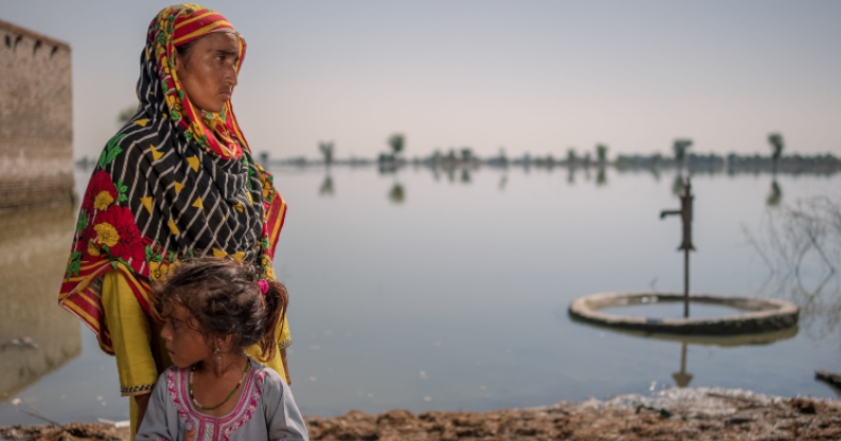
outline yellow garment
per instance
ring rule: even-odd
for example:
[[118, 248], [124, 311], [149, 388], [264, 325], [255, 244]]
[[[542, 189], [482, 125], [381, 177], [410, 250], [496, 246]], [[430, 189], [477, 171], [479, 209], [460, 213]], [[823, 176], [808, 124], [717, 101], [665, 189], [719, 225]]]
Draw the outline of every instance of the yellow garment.
[[[122, 396], [133, 396], [151, 393], [160, 373], [172, 364], [160, 335], [162, 325], [150, 319], [145, 313], [136, 299], [123, 273], [112, 269], [102, 277], [102, 302], [105, 319], [110, 332], [116, 359]], [[278, 349], [270, 360], [263, 364], [277, 371], [285, 381], [286, 376], [279, 350], [291, 346], [291, 341], [287, 320], [285, 320], [278, 332]], [[137, 407], [134, 399], [131, 399], [130, 412], [132, 440], [137, 428]], [[258, 360], [261, 353], [259, 345], [255, 345], [246, 349], [246, 353]]]

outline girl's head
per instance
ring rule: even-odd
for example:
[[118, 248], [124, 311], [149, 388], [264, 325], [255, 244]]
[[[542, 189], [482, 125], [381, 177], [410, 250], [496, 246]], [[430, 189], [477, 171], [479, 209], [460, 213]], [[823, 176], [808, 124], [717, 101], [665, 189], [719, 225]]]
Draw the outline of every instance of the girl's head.
[[276, 330], [285, 317], [288, 296], [284, 286], [276, 281], [268, 282], [265, 294], [261, 287], [266, 282], [259, 282], [259, 271], [256, 266], [228, 259], [201, 259], [183, 263], [165, 282], [154, 285], [154, 291], [160, 303], [162, 316], [167, 320], [161, 333], [174, 364], [180, 367], [186, 367], [220, 352], [239, 351], [260, 342], [263, 362], [274, 356], [276, 344]]

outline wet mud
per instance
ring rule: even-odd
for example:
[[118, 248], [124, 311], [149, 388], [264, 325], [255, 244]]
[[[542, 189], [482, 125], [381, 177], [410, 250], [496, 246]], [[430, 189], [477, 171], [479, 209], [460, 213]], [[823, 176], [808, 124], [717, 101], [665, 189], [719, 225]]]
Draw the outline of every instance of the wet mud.
[[[603, 401], [593, 399], [576, 403], [563, 403], [539, 408], [498, 410], [487, 412], [455, 412], [433, 411], [416, 414], [403, 410], [393, 410], [377, 415], [368, 414], [355, 410], [334, 418], [308, 417], [307, 422], [311, 439], [327, 441], [342, 440], [425, 441], [466, 440], [584, 440], [723, 440], [728, 439], [751, 440], [841, 440], [841, 400], [833, 399], [787, 398], [756, 394], [748, 391], [708, 388], [663, 390], [654, 396], [626, 395]], [[128, 440], [128, 431], [95, 424], [72, 424], [60, 427], [40, 426], [19, 426], [0, 428], [0, 439], [17, 440]]]

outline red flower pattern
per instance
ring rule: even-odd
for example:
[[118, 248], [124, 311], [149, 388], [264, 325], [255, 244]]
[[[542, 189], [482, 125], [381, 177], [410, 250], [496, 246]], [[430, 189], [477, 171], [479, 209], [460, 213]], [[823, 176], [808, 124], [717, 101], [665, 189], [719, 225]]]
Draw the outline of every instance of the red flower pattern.
[[94, 232], [95, 241], [101, 246], [108, 245], [110, 254], [115, 258], [120, 258], [136, 266], [145, 262], [145, 248], [149, 240], [143, 237], [136, 225], [134, 217], [130, 209], [126, 207], [112, 205], [104, 211], [98, 213], [91, 228]]
[[[101, 193], [106, 192], [110, 197], [112, 203], [118, 199], [118, 192], [109, 174], [103, 170], [99, 170], [93, 174], [87, 188], [81, 208], [87, 209], [88, 213], [92, 213], [94, 209], [103, 210]], [[100, 203], [97, 205], [97, 197], [100, 196]]]

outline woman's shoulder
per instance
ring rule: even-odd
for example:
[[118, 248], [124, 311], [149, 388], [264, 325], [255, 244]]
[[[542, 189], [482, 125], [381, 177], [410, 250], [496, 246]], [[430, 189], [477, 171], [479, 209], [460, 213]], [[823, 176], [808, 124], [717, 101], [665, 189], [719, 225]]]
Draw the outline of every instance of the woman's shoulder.
[[109, 138], [105, 146], [106, 150], [119, 146], [124, 151], [128, 148], [140, 144], [144, 146], [151, 143], [156, 146], [161, 143], [159, 141], [164, 136], [170, 135], [171, 130], [168, 125], [162, 126], [162, 119], [154, 120], [144, 115], [138, 115], [125, 123], [118, 131]]

